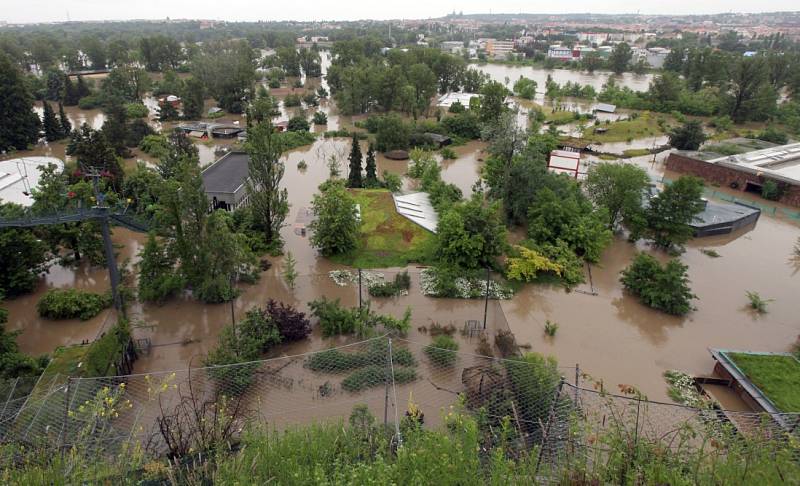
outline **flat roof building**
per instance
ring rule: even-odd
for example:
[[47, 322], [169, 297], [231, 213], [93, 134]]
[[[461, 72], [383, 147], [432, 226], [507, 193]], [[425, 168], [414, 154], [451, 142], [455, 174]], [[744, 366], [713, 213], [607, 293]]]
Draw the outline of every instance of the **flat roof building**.
[[778, 201], [793, 206], [800, 207], [800, 143], [794, 143], [745, 152], [737, 155], [723, 156], [706, 152], [676, 151], [670, 154], [666, 163], [667, 169], [677, 172], [692, 174], [713, 183], [748, 192], [761, 194], [767, 181], [775, 182], [778, 190]]

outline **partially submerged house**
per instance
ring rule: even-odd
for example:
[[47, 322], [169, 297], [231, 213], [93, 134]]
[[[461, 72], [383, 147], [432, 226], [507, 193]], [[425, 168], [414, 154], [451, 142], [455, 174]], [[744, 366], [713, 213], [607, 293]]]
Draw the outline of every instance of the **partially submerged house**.
[[201, 174], [205, 192], [212, 205], [212, 209], [220, 209], [231, 211], [247, 205], [249, 201], [246, 189], [246, 183], [249, 172], [249, 157], [246, 152], [231, 151], [203, 170]]

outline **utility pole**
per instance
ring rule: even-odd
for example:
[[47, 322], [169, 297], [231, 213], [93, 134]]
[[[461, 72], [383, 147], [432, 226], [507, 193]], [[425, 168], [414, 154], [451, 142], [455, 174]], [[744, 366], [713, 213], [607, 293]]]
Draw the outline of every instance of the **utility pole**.
[[485, 299], [485, 303], [483, 323], [483, 330], [486, 330], [487, 326], [488, 303], [489, 299], [490, 277], [490, 270], [488, 266], [486, 268], [486, 280]]

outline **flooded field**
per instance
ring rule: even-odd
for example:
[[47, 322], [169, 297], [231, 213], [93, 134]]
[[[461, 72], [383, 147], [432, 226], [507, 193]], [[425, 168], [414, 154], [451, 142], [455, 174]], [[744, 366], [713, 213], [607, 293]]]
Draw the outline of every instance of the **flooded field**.
[[[591, 280], [579, 289], [598, 292], [594, 295], [541, 285], [525, 285], [512, 300], [489, 303], [487, 323], [490, 332], [509, 327], [521, 343], [529, 343], [534, 351], [554, 355], [562, 366], [580, 365], [581, 369], [615, 389], [617, 384], [635, 385], [651, 399], [667, 400], [662, 371], [673, 368], [696, 374], [709, 374], [713, 366], [707, 347], [786, 351], [800, 333], [796, 299], [800, 292], [800, 268], [789, 260], [791, 249], [800, 232], [796, 224], [764, 214], [756, 226], [736, 235], [691, 241], [681, 259], [688, 264], [697, 309], [684, 318], [676, 318], [648, 309], [622, 291], [618, 275], [638, 251], [652, 251], [644, 244], [636, 246], [619, 237], [606, 251], [599, 265], [591, 267]], [[305, 237], [295, 232], [294, 223], [301, 210], [308, 207], [319, 184], [328, 179], [330, 158], [338, 159], [340, 172], [346, 174], [350, 139], [319, 139], [311, 145], [291, 151], [283, 157], [286, 168], [283, 184], [288, 190], [291, 207], [282, 236], [297, 262], [299, 277], [294, 292], [281, 279], [281, 258], [269, 258], [273, 265], [255, 285], [241, 285], [242, 294], [231, 304], [203, 305], [183, 295], [161, 306], [133, 304], [130, 311], [137, 338], [150, 338], [153, 349], [136, 363], [136, 373], [200, 366], [206, 353], [212, 348], [222, 327], [242, 317], [247, 310], [272, 298], [307, 310], [307, 302], [322, 296], [341, 299], [344, 305], [358, 305], [357, 289], [337, 286], [326, 274], [338, 266], [318, 256]], [[46, 321], [37, 317], [34, 305], [46, 288], [72, 286], [98, 291], [109, 289], [105, 269], [80, 266], [73, 268], [52, 267], [33, 294], [3, 302], [10, 312], [8, 329], [23, 331], [18, 339], [23, 350], [33, 354], [52, 352], [56, 347], [93, 339], [112, 318], [110, 310], [89, 321]], [[426, 345], [431, 338], [419, 328], [435, 322], [460, 328], [470, 319], [483, 321], [484, 302], [426, 298], [419, 292], [418, 269], [411, 267], [412, 285], [410, 295], [393, 299], [374, 299], [371, 304], [374, 310], [400, 316], [408, 305], [412, 308], [414, 325], [408, 340]], [[485, 143], [473, 142], [454, 148], [458, 158], [442, 162], [442, 179], [455, 184], [468, 196], [483, 164]], [[349, 339], [323, 339], [316, 328], [309, 340], [275, 349], [274, 355], [295, 355], [353, 341]], [[119, 260], [136, 259], [145, 237], [116, 227], [113, 238], [119, 246]], [[538, 80], [541, 91], [548, 71], [495, 65], [479, 66], [501, 82], [506, 75], [513, 81], [520, 73]], [[209, 165], [235, 142], [228, 140], [196, 141], [202, 165]], [[558, 70], [551, 72], [558, 83], [570, 80], [601, 87], [608, 75]], [[772, 300], [768, 314], [757, 316], [745, 309], [745, 292], [750, 290]], [[666, 153], [627, 159], [660, 179]], [[652, 137], [602, 146], [602, 151], [621, 152], [630, 148], [649, 148], [664, 141]], [[66, 112], [75, 126], [84, 120], [97, 129], [102, 125], [102, 113], [68, 108]], [[352, 126], [353, 118], [339, 117], [332, 103], [323, 102], [319, 109], [329, 115], [328, 130]], [[405, 175], [409, 162], [377, 157], [378, 171]], [[51, 155], [64, 158], [64, 142], [43, 145], [19, 155]], [[634, 89], [646, 89], [650, 77], [626, 74], [620, 80]], [[545, 320], [559, 322], [558, 334], [551, 338], [543, 334]], [[463, 352], [475, 352], [476, 341], [457, 334]], [[699, 251], [713, 247], [722, 257], [712, 259]], [[149, 158], [138, 153], [125, 166]], [[244, 122], [243, 118], [226, 116], [224, 120]], [[299, 161], [306, 161], [307, 169], [296, 168]], [[283, 110], [281, 120], [294, 112]], [[585, 157], [590, 164], [600, 160]], [[414, 187], [406, 178], [405, 188]]]

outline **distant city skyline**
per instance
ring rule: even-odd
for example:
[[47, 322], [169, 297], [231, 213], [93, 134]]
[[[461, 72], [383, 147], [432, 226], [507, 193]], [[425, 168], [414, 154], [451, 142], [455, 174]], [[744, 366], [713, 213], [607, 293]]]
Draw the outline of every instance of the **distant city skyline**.
[[0, 20], [12, 23], [107, 20], [160, 19], [207, 19], [236, 21], [281, 20], [310, 21], [314, 20], [417, 19], [440, 17], [454, 11], [475, 14], [499, 13], [564, 14], [572, 13], [690, 15], [736, 12], [751, 13], [800, 10], [796, 0], [769, 0], [760, 2], [726, 1], [713, 0], [704, 2], [677, 0], [646, 5], [620, 0], [597, 2], [578, 0], [557, 5], [541, 2], [498, 0], [490, 2], [471, 0], [448, 3], [414, 0], [400, 2], [383, 2], [360, 0], [333, 2], [322, 0], [308, 0], [301, 2], [277, 2], [278, 8], [271, 2], [236, 0], [225, 2], [205, 0], [173, 0], [168, 2], [149, 0], [130, 2], [118, 0], [30, 0], [16, 3], [10, 8], [11, 0], [2, 0], [7, 4], [0, 16]]

